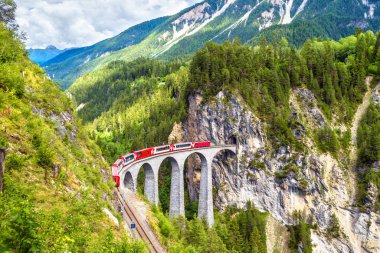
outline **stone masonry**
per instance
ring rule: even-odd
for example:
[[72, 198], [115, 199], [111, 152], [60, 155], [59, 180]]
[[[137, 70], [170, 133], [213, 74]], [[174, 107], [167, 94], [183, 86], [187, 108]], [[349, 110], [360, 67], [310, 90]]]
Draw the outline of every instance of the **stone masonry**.
[[212, 187], [212, 163], [215, 156], [222, 150], [228, 150], [236, 154], [236, 147], [231, 145], [226, 145], [224, 146], [213, 146], [205, 148], [194, 149], [172, 152], [147, 158], [133, 163], [124, 168], [120, 173], [121, 177], [120, 192], [124, 195], [126, 188], [127, 188], [135, 192], [137, 188], [137, 179], [140, 168], [143, 168], [145, 173], [145, 183], [144, 194], [150, 202], [156, 205], [158, 204], [158, 177], [159, 169], [163, 161], [168, 158], [171, 162], [172, 172], [171, 180], [170, 203], [170, 209], [169, 214], [171, 218], [180, 215], [185, 215], [184, 200], [184, 168], [186, 159], [191, 155], [195, 153], [201, 158], [201, 176], [200, 191], [198, 213], [198, 217], [201, 218], [205, 217], [211, 227], [214, 221]]

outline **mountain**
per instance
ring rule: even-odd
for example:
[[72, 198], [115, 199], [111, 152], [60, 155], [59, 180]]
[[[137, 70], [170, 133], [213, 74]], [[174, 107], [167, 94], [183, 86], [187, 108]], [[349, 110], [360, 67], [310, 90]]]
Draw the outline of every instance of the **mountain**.
[[[120, 35], [90, 47], [82, 48], [67, 52], [44, 64], [45, 70], [65, 87], [69, 86], [76, 78], [98, 67], [117, 59], [129, 61], [142, 56], [160, 58], [170, 58], [192, 53], [203, 46], [208, 41], [220, 42], [238, 37], [242, 43], [256, 43], [261, 33], [272, 40], [273, 34], [286, 37], [290, 43], [300, 46], [307, 38], [317, 37], [337, 39], [350, 34], [357, 28], [377, 30], [380, 28], [380, 0], [367, 1], [349, 0], [288, 0], [207, 0], [184, 10], [173, 16], [146, 22], [131, 28]], [[136, 31], [140, 35], [135, 39], [131, 39]], [[112, 41], [113, 47], [108, 46]]]
[[56, 48], [56, 47], [51, 45], [43, 49], [32, 49], [34, 48], [28, 49], [29, 54], [29, 58], [34, 62], [40, 65], [42, 65], [46, 62], [60, 54], [66, 51], [66, 49], [61, 50]]
[[[191, 61], [146, 59], [140, 58], [129, 62], [115, 61], [80, 77], [68, 90], [76, 104], [78, 116], [85, 122], [90, 135], [110, 162], [115, 161], [120, 154], [164, 143], [210, 140], [214, 144], [225, 144], [231, 141], [238, 143], [238, 159], [231, 153], [221, 153], [213, 159], [212, 179], [213, 204], [221, 212], [215, 212], [214, 228], [206, 228], [195, 218], [202, 174], [201, 159], [195, 154], [190, 157], [184, 168], [185, 200], [186, 218], [168, 220], [164, 213], [168, 213], [172, 168], [167, 158], [157, 171], [160, 207], [152, 210], [159, 221], [151, 224], [157, 224], [165, 245], [171, 251], [186, 252], [186, 246], [196, 252], [360, 252], [380, 252], [380, 149], [380, 106], [379, 102], [380, 82], [380, 33], [356, 31], [355, 35], [348, 36], [337, 41], [317, 38], [306, 41], [298, 50], [283, 38], [272, 42], [260, 41], [259, 46], [243, 45], [237, 40], [220, 43], [208, 43], [193, 55]], [[145, 172], [141, 168], [137, 181], [137, 191], [143, 194]]]
[[118, 213], [111, 203], [113, 183], [108, 175], [108, 165], [101, 156], [101, 152], [94, 142], [89, 139], [85, 130], [75, 115], [70, 99], [49, 79], [41, 68], [34, 64], [26, 57], [27, 53], [21, 42], [15, 39], [14, 33], [8, 30], [0, 22], [0, 143], [1, 153], [5, 150], [5, 163], [2, 154], [0, 160], [0, 252], [124, 252], [120, 249], [127, 248], [134, 252], [145, 252], [143, 244], [128, 237], [117, 221]]
[[112, 38], [100, 42], [88, 47], [70, 49], [42, 64], [42, 65], [46, 70], [49, 75], [62, 84], [63, 87], [67, 88], [74, 80], [77, 77], [86, 70], [86, 64], [91, 61], [98, 58], [103, 58], [115, 51], [137, 44], [144, 40], [155, 28], [165, 22], [169, 17], [163, 17], [149, 21], [148, 21], [132, 27]]

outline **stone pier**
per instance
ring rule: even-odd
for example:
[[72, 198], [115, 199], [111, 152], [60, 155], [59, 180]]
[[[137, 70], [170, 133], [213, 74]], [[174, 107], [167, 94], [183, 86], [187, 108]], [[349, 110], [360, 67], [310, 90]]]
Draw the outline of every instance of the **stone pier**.
[[228, 150], [236, 154], [236, 147], [231, 145], [227, 146], [214, 146], [203, 148], [172, 152], [147, 158], [133, 163], [124, 168], [121, 172], [121, 182], [120, 189], [128, 188], [135, 192], [137, 188], [137, 177], [140, 169], [144, 169], [145, 179], [144, 194], [150, 202], [156, 205], [158, 204], [158, 179], [159, 169], [162, 163], [166, 159], [170, 159], [172, 169], [171, 176], [170, 205], [169, 214], [171, 218], [180, 215], [185, 215], [184, 200], [184, 170], [186, 159], [193, 154], [197, 154], [201, 160], [201, 177], [198, 213], [198, 218], [206, 218], [206, 219], [211, 227], [214, 222], [212, 186], [212, 162], [217, 153], [223, 150]]

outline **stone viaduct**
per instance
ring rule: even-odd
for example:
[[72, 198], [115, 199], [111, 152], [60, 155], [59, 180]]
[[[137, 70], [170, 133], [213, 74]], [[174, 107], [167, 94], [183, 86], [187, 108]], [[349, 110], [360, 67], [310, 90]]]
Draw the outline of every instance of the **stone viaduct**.
[[216, 145], [216, 146], [178, 151], [153, 156], [133, 162], [122, 169], [119, 174], [121, 178], [119, 189], [122, 195], [125, 195], [126, 188], [136, 193], [137, 185], [137, 179], [140, 168], [144, 168], [145, 178], [144, 193], [148, 200], [153, 204], [158, 205], [158, 175], [161, 164], [166, 159], [170, 160], [172, 169], [171, 176], [170, 203], [170, 209], [169, 213], [170, 217], [181, 215], [185, 216], [184, 199], [184, 167], [187, 158], [193, 154], [197, 154], [201, 160], [201, 175], [200, 190], [198, 210], [198, 217], [201, 218], [205, 217], [211, 227], [214, 221], [212, 187], [212, 163], [216, 155], [223, 150], [228, 150], [232, 152], [236, 155], [236, 146], [232, 145]]

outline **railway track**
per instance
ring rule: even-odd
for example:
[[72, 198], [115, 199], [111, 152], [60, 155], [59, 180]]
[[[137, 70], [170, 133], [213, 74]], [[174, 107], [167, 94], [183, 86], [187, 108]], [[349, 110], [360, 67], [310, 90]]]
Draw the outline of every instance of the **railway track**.
[[118, 188], [116, 191], [119, 201], [125, 212], [130, 219], [136, 223], [136, 230], [140, 238], [145, 241], [148, 247], [150, 252], [154, 252], [161, 253], [165, 252], [165, 251], [153, 233], [153, 232], [137, 213], [135, 209], [128, 203], [124, 200]]

